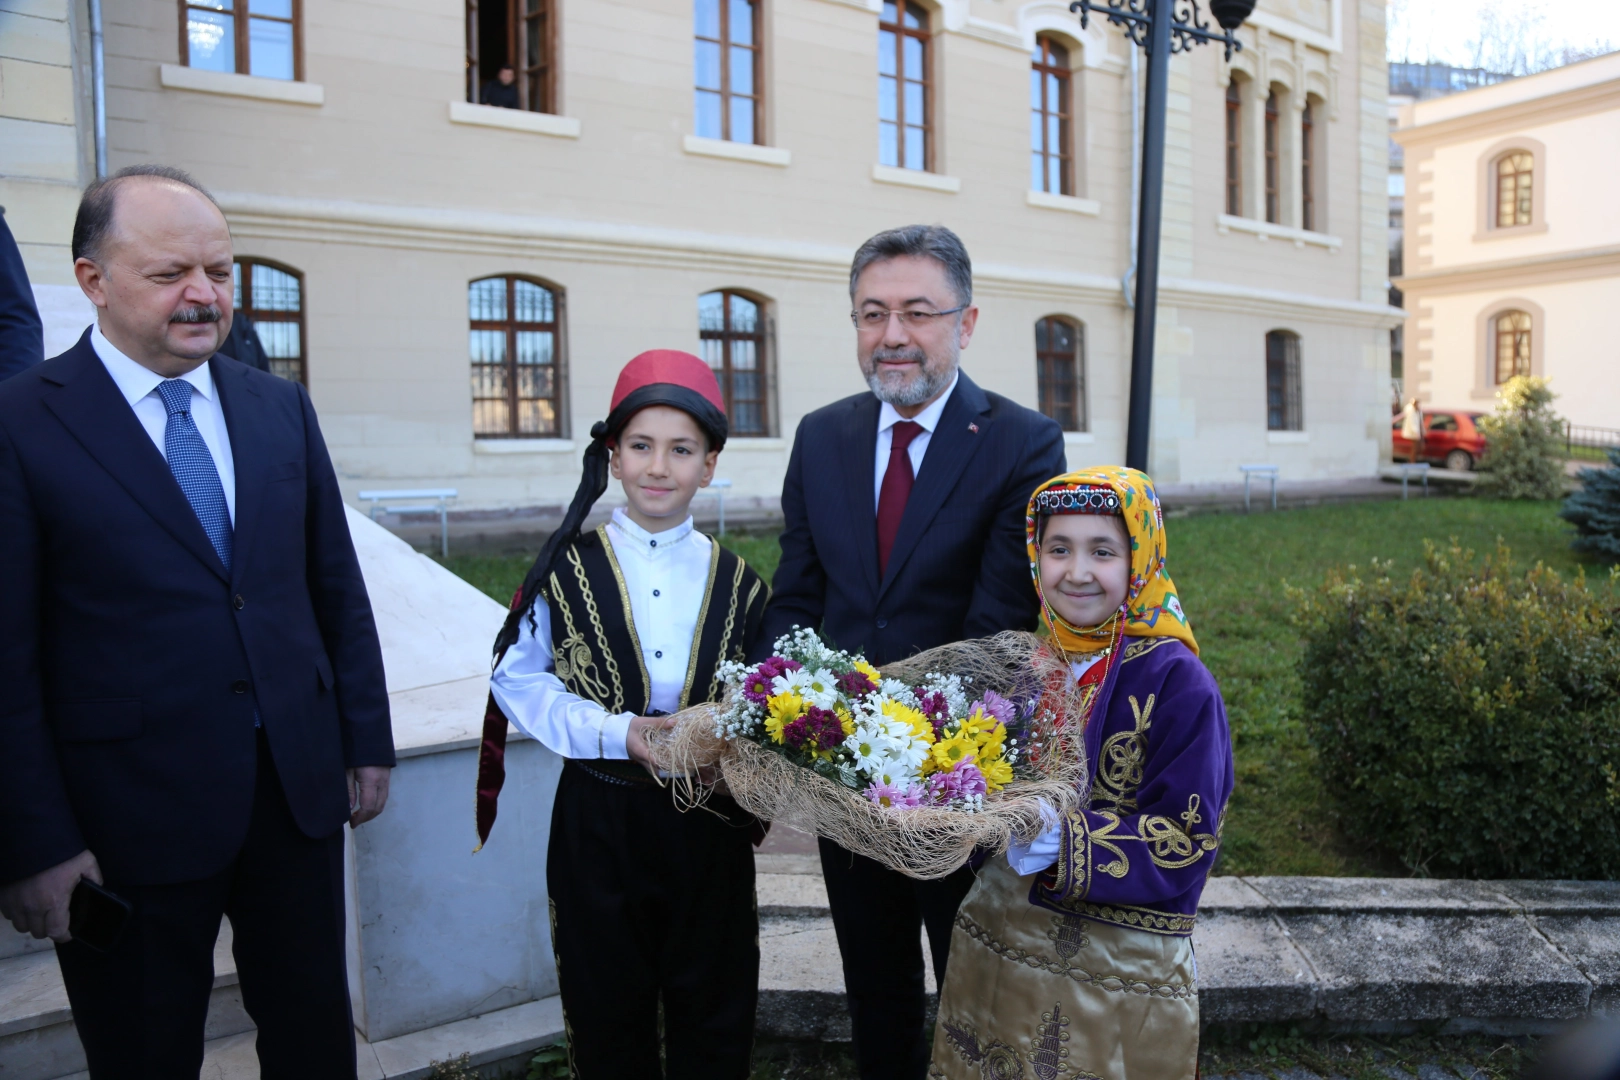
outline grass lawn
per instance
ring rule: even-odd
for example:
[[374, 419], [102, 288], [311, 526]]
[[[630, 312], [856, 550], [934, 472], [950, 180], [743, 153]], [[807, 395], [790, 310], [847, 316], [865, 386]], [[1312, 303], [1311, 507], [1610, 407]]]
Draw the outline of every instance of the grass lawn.
[[[1203, 515], [1173, 518], [1169, 524], [1169, 565], [1198, 636], [1203, 658], [1220, 682], [1233, 729], [1238, 781], [1228, 812], [1218, 873], [1248, 874], [1397, 875], [1405, 872], [1348, 843], [1339, 832], [1328, 798], [1315, 777], [1312, 755], [1296, 715], [1298, 643], [1284, 584], [1306, 587], [1319, 583], [1328, 567], [1388, 558], [1404, 571], [1419, 564], [1425, 537], [1443, 545], [1451, 538], [1482, 552], [1491, 550], [1500, 536], [1526, 565], [1538, 560], [1569, 574], [1584, 564], [1596, 583], [1606, 578], [1601, 566], [1582, 562], [1568, 549], [1570, 527], [1556, 516], [1557, 503], [1509, 503], [1456, 497], [1344, 504], [1271, 513]], [[464, 556], [449, 559], [449, 568], [506, 604], [527, 571], [529, 558]], [[723, 541], [768, 578], [779, 557], [774, 534], [733, 534]]]

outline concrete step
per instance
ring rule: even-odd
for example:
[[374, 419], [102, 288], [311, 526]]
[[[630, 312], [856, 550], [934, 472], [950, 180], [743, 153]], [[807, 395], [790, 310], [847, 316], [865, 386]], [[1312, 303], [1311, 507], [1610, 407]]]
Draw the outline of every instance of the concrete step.
[[[5, 926], [0, 931], [0, 1076], [7, 1080], [51, 1080], [76, 1073], [86, 1066], [52, 944], [48, 941], [38, 942]], [[242, 1005], [232, 948], [229, 921], [223, 923], [214, 956], [215, 978], [205, 1032], [208, 1039], [218, 1039], [253, 1030], [254, 1026]]]

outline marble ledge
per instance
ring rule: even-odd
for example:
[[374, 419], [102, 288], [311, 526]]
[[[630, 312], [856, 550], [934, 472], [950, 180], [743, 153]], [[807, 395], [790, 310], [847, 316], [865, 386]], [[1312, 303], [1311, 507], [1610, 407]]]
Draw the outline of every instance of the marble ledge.
[[164, 63], [159, 66], [159, 84], [165, 88], [316, 106], [324, 106], [324, 85], [314, 83], [204, 70], [181, 65]]
[[[475, 748], [480, 744], [489, 682], [486, 674], [443, 683], [393, 692], [389, 696], [396, 753], [398, 760]], [[530, 737], [508, 723], [507, 739], [509, 743]]]

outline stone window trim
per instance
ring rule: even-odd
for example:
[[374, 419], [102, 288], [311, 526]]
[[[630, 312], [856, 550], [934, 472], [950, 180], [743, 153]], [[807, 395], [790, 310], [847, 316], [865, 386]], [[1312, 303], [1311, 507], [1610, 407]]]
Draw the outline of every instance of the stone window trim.
[[1242, 134], [1243, 106], [1242, 80], [1234, 74], [1228, 82], [1225, 97], [1225, 135], [1224, 139], [1225, 161], [1224, 207], [1227, 215], [1238, 217], [1243, 216], [1243, 138]]
[[[1501, 140], [1487, 148], [1480, 156], [1477, 163], [1476, 228], [1473, 241], [1482, 242], [1546, 233], [1548, 227], [1545, 212], [1547, 180], [1547, 153], [1545, 144], [1536, 139], [1521, 135]], [[1530, 224], [1503, 227], [1496, 225], [1496, 166], [1505, 156], [1514, 152], [1529, 152], [1533, 159], [1531, 194], [1532, 211]]]
[[1062, 196], [1078, 196], [1078, 177], [1075, 129], [1075, 121], [1081, 114], [1075, 106], [1075, 84], [1070, 43], [1054, 34], [1039, 33], [1031, 59], [1031, 87], [1032, 135], [1031, 191]]
[[[289, 0], [290, 18], [250, 11], [250, 0], [226, 0], [226, 7], [222, 9], [189, 0], [179, 0], [178, 51], [179, 67], [193, 68], [191, 52], [190, 15], [193, 10], [201, 14], [222, 16], [232, 19], [234, 69], [231, 73], [215, 72], [257, 78], [273, 78], [277, 81], [303, 82], [305, 78], [303, 39], [303, 0]], [[290, 24], [292, 71], [290, 79], [253, 74], [250, 44], [255, 21], [268, 24]], [[196, 68], [200, 71], [211, 71], [206, 68]]]
[[1512, 311], [1522, 311], [1531, 317], [1531, 376], [1545, 377], [1544, 352], [1547, 322], [1544, 307], [1524, 297], [1508, 297], [1493, 302], [1482, 308], [1476, 318], [1474, 378], [1470, 397], [1476, 400], [1493, 400], [1499, 387], [1495, 380], [1496, 348], [1495, 322], [1497, 317]]

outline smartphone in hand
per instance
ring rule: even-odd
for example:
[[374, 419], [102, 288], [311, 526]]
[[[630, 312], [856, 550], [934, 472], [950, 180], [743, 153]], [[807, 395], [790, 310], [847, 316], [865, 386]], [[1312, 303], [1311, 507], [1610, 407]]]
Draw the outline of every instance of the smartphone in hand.
[[109, 952], [117, 945], [132, 918], [133, 908], [129, 902], [87, 878], [82, 878], [72, 893], [69, 903], [69, 933], [73, 939], [98, 952]]

